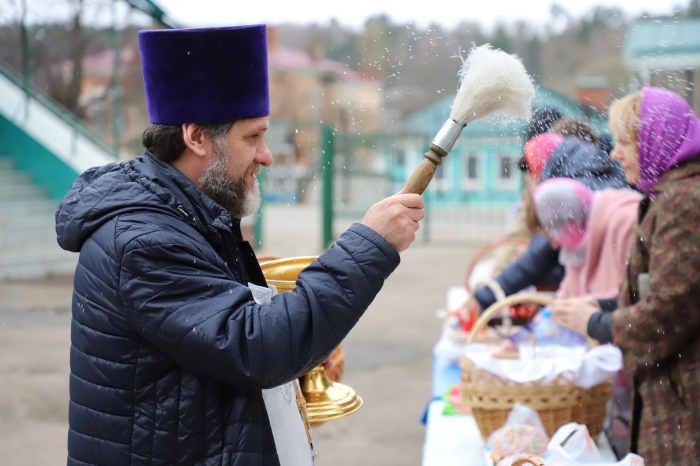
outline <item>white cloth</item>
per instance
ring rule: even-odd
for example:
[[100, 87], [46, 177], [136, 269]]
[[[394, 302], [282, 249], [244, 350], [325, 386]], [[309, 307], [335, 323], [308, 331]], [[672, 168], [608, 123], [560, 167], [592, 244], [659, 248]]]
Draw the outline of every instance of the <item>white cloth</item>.
[[[308, 466], [314, 464], [314, 458], [313, 447], [309, 442], [303, 420], [297, 403], [295, 385], [299, 382], [295, 381], [270, 389], [262, 390], [263, 399], [269, 418], [279, 460], [281, 466]], [[253, 295], [254, 300], [259, 304], [268, 302], [278, 293], [274, 285], [266, 288], [249, 283], [248, 285]]]
[[495, 358], [491, 349], [486, 345], [477, 343], [466, 347], [464, 354], [476, 367], [505, 379], [520, 383], [539, 382], [549, 386], [559, 375], [566, 373], [573, 375], [575, 385], [587, 389], [599, 384], [612, 377], [622, 366], [622, 355], [618, 348], [608, 345], [602, 345], [586, 351], [582, 348], [571, 348], [559, 346], [543, 347], [536, 347], [536, 359], [526, 360], [512, 360]]

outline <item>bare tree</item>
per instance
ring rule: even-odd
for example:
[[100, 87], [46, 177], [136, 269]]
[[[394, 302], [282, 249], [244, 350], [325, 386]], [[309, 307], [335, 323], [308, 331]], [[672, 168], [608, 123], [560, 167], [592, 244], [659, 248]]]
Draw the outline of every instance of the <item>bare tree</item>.
[[53, 97], [65, 106], [66, 108], [79, 117], [82, 117], [83, 110], [79, 105], [79, 101], [83, 71], [83, 59], [86, 54], [87, 42], [83, 31], [82, 16], [84, 8], [84, 0], [72, 0], [72, 16], [70, 20], [70, 33], [69, 37], [70, 49], [70, 58], [68, 66], [68, 70], [60, 70], [59, 76], [54, 75]]

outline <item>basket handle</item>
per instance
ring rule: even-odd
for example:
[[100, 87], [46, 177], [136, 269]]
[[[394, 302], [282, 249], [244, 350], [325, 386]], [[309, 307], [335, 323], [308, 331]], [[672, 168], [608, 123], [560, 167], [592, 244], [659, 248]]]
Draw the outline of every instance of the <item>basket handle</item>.
[[477, 335], [486, 325], [491, 318], [500, 310], [505, 307], [526, 302], [534, 302], [538, 304], [547, 305], [551, 304], [555, 300], [548, 295], [540, 293], [520, 293], [518, 294], [512, 295], [493, 304], [483, 312], [474, 325], [469, 335], [467, 342], [468, 345], [473, 343]]
[[545, 466], [543, 462], [538, 459], [537, 458], [530, 455], [529, 455], [522, 457], [515, 460], [512, 464], [512, 466], [519, 466], [527, 464], [530, 464], [536, 466]]

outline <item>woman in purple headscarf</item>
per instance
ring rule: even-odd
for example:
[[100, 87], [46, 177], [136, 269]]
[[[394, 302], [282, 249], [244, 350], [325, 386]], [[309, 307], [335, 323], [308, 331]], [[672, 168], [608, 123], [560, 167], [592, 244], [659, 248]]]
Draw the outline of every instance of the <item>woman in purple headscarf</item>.
[[631, 451], [639, 453], [649, 465], [697, 465], [700, 454], [700, 122], [688, 104], [677, 94], [660, 88], [647, 87], [615, 103], [610, 110], [610, 124], [617, 144], [610, 156], [621, 163], [628, 182], [640, 188], [647, 195], [640, 203], [635, 243], [629, 258], [627, 273], [622, 282], [617, 309], [611, 313], [598, 312], [592, 302], [586, 312], [581, 312], [581, 307], [553, 309], [559, 323], [603, 341], [611, 341], [623, 351], [626, 374], [633, 388]]

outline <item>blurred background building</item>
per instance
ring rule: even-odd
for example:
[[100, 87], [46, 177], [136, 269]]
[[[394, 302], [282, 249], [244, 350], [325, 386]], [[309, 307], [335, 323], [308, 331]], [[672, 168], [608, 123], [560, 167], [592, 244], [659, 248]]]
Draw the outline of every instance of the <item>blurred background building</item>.
[[[488, 29], [475, 22], [464, 21], [453, 27], [394, 22], [388, 15], [371, 16], [361, 28], [350, 28], [334, 20], [324, 24], [276, 24], [267, 29], [272, 111], [268, 141], [276, 164], [261, 175], [266, 202], [304, 203], [323, 209], [324, 244], [333, 239], [333, 222], [357, 219], [374, 202], [401, 188], [447, 116], [457, 88], [457, 73], [462, 62], [455, 54], [473, 44], [489, 43], [508, 52], [518, 54], [538, 85], [534, 107], [556, 107], [565, 115], [590, 121], [602, 135], [608, 132], [605, 115], [610, 102], [643, 85], [665, 86], [684, 96], [700, 112], [700, 96], [696, 89], [700, 59], [700, 2], [693, 0], [663, 16], [631, 17], [617, 7], [598, 6], [578, 17], [553, 4], [550, 23], [544, 26], [518, 21]], [[73, 271], [76, 258], [57, 249], [53, 227], [53, 211], [76, 177], [88, 167], [137, 156], [144, 152], [139, 140], [147, 121], [136, 32], [141, 29], [180, 27], [152, 0], [0, 0], [0, 241], [0, 280]], [[503, 227], [521, 188], [521, 177], [514, 164], [521, 152], [524, 122], [480, 121], [469, 126], [426, 193], [429, 213], [423, 228], [424, 241], [473, 241], [492, 230], [474, 228], [475, 224]], [[262, 242], [263, 210], [245, 222], [258, 248]]]
[[629, 76], [630, 89], [636, 89], [642, 86], [658, 86], [667, 88], [683, 96], [691, 105], [696, 114], [700, 114], [700, 96], [695, 88], [700, 82], [700, 18], [689, 18], [680, 20], [669, 17], [652, 21], [635, 21], [629, 26], [623, 50], [623, 55]]

